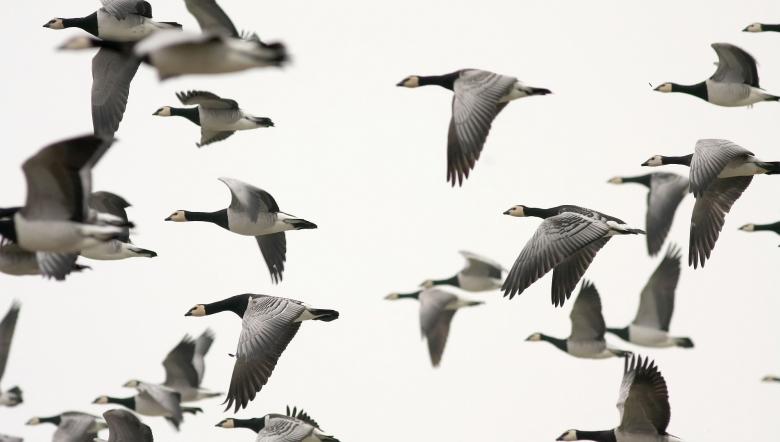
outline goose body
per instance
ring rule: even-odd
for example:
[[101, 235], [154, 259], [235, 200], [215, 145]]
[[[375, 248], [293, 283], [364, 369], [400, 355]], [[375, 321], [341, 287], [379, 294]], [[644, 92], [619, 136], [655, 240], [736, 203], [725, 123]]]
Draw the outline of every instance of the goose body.
[[[0, 380], [2, 380], [10, 353], [11, 346], [20, 309], [20, 305], [14, 302], [0, 323]], [[14, 407], [22, 403], [23, 399], [22, 390], [18, 387], [13, 387], [5, 391], [0, 390], [0, 406]]]
[[153, 442], [153, 435], [150, 427], [144, 424], [132, 413], [128, 411], [120, 409], [107, 410], [103, 415], [109, 431], [109, 438], [107, 442]]
[[271, 119], [263, 117], [258, 117], [251, 115], [240, 109], [238, 104], [235, 100], [222, 98], [210, 92], [202, 91], [177, 92], [178, 99], [185, 105], [196, 105], [196, 108], [177, 108], [169, 106], [165, 106], [157, 110], [153, 115], [162, 116], [180, 116], [188, 119], [201, 128], [201, 141], [195, 144], [199, 147], [222, 140], [232, 135], [235, 131], [255, 129], [262, 127], [270, 127], [274, 125]]
[[291, 410], [288, 406], [285, 414], [269, 414], [261, 418], [244, 419], [230, 418], [221, 420], [216, 426], [223, 428], [246, 428], [258, 434], [257, 441], [270, 442], [340, 442], [335, 437], [326, 434], [320, 429], [319, 424], [304, 411], [295, 408]]
[[118, 398], [107, 396], [100, 396], [92, 403], [105, 405], [110, 404], [121, 405], [142, 415], [152, 417], [163, 417], [167, 420], [178, 430], [183, 420], [183, 413], [195, 414], [202, 411], [200, 408], [192, 407], [183, 407], [181, 404], [181, 397], [179, 393], [174, 390], [163, 386], [141, 382], [137, 382], [132, 385], [137, 391], [136, 395], [124, 398]]
[[182, 210], [178, 210], [168, 217], [166, 221], [180, 222], [197, 221], [210, 222], [239, 235], [254, 236], [266, 263], [274, 283], [281, 281], [286, 259], [286, 237], [284, 232], [292, 230], [315, 229], [316, 224], [280, 211], [279, 207], [275, 200], [268, 192], [238, 180], [224, 177], [219, 179], [227, 186], [231, 193], [231, 202], [229, 207], [215, 212], [193, 212]]
[[648, 252], [651, 256], [655, 256], [661, 249], [670, 230], [675, 213], [680, 203], [689, 192], [689, 180], [685, 177], [673, 173], [659, 172], [633, 177], [614, 177], [608, 181], [614, 184], [634, 183], [643, 185], [649, 189], [647, 196], [646, 223], [646, 237]]
[[674, 337], [669, 334], [669, 328], [674, 309], [676, 287], [677, 287], [680, 275], [681, 257], [680, 249], [675, 246], [670, 246], [666, 254], [642, 290], [640, 297], [640, 303], [634, 320], [630, 325], [621, 329], [610, 328], [606, 329], [620, 338], [637, 345], [649, 347], [672, 347], [693, 348], [693, 341], [686, 337]]
[[386, 300], [411, 299], [418, 299], [420, 307], [419, 312], [421, 335], [427, 341], [430, 359], [433, 367], [439, 367], [448, 338], [451, 321], [456, 313], [460, 308], [484, 304], [482, 301], [473, 301], [461, 298], [453, 294], [438, 288], [431, 288], [406, 294], [392, 293], [386, 296]]
[[505, 296], [512, 298], [526, 289], [549, 271], [553, 269], [553, 281], [551, 294], [553, 305], [562, 306], [569, 297], [600, 249], [607, 243], [613, 235], [644, 234], [643, 230], [631, 228], [620, 219], [589, 209], [572, 205], [565, 205], [544, 209], [516, 205], [503, 213], [507, 215], [519, 217], [534, 216], [544, 220], [520, 253], [502, 287]]
[[780, 161], [763, 161], [755, 157], [753, 153], [728, 140], [702, 139], [697, 142], [694, 153], [683, 156], [671, 156], [655, 155], [641, 165], [653, 167], [672, 164], [684, 165], [690, 168], [690, 188], [696, 199], [691, 220], [689, 248], [689, 264], [695, 268], [703, 266], [710, 256], [725, 221], [725, 216], [753, 179], [753, 175], [764, 174], [780, 174]]
[[728, 107], [749, 106], [762, 101], [779, 101], [780, 97], [768, 93], [760, 88], [756, 60], [744, 50], [736, 46], [725, 43], [713, 43], [712, 47], [718, 55], [718, 59], [716, 72], [707, 80], [693, 85], [682, 85], [674, 83], [664, 83], [654, 89], [660, 92], [680, 92], [695, 96], [716, 105]]
[[545, 95], [551, 93], [548, 89], [527, 86], [516, 78], [478, 69], [464, 69], [438, 76], [410, 76], [401, 81], [397, 86], [411, 88], [429, 85], [435, 85], [453, 91], [452, 114], [448, 137], [447, 160], [447, 180], [453, 185], [461, 185], [468, 176], [479, 158], [494, 119], [510, 101], [534, 95]]
[[107, 428], [106, 422], [96, 416], [81, 412], [69, 411], [56, 416], [46, 417], [34, 417], [27, 421], [26, 425], [39, 425], [48, 423], [57, 426], [52, 438], [52, 442], [84, 442], [91, 441], [97, 437], [97, 433]]
[[668, 393], [665, 380], [658, 369], [655, 363], [640, 357], [633, 356], [625, 359], [624, 373], [617, 405], [620, 415], [620, 425], [614, 429], [599, 431], [568, 430], [555, 440], [560, 441], [588, 440], [600, 442], [682, 442], [680, 439], [667, 433], [666, 429], [670, 419], [670, 411]]
[[447, 279], [433, 280], [426, 280], [420, 285], [426, 288], [442, 285], [450, 285], [468, 291], [476, 292], [499, 289], [503, 283], [503, 277], [505, 270], [500, 264], [492, 260], [467, 251], [459, 251], [466, 261], [466, 266], [455, 275]]
[[299, 301], [291, 299], [257, 294], [243, 294], [208, 304], [197, 304], [184, 315], [198, 317], [227, 311], [231, 311], [242, 319], [242, 329], [235, 356], [236, 360], [227, 396], [227, 405], [226, 410], [235, 404], [235, 412], [240, 408], [245, 408], [268, 381], [279, 358], [298, 331], [302, 322], [307, 320], [332, 321], [339, 317], [339, 312], [332, 310], [311, 308]]
[[563, 351], [575, 357], [593, 359], [601, 359], [613, 357], [623, 357], [631, 352], [609, 348], [604, 337], [606, 330], [603, 317], [600, 297], [594, 285], [588, 281], [584, 281], [573, 307], [570, 316], [572, 326], [570, 335], [566, 340], [551, 337], [541, 333], [534, 333], [528, 337], [526, 341], [546, 341]]
[[[157, 257], [156, 252], [138, 247], [131, 243], [130, 238], [129, 230], [125, 230], [118, 238], [108, 241], [86, 249], [82, 249], [80, 254], [87, 258], [98, 260], [119, 260], [136, 257]], [[125, 224], [129, 222], [126, 210], [130, 205], [125, 199], [118, 195], [104, 191], [91, 193], [88, 203], [91, 209], [99, 213], [111, 216], [118, 220], [120, 224]]]

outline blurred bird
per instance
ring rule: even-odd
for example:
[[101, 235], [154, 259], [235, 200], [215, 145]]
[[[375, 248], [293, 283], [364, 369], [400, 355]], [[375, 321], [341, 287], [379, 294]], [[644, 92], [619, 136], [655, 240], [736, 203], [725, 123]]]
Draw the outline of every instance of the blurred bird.
[[238, 180], [224, 177], [218, 179], [230, 188], [231, 195], [231, 202], [229, 207], [215, 212], [194, 212], [183, 210], [178, 210], [165, 219], [166, 221], [181, 222], [197, 221], [210, 222], [239, 235], [254, 236], [266, 263], [274, 283], [279, 283], [282, 279], [287, 249], [285, 231], [317, 228], [316, 224], [280, 211], [279, 207], [274, 198], [268, 192]]
[[[98, 260], [119, 260], [136, 257], [145, 257], [152, 258], [157, 256], [156, 252], [135, 246], [130, 240], [130, 234], [128, 228], [118, 238], [81, 251], [81, 255], [87, 258]], [[124, 223], [129, 223], [128, 217], [125, 209], [131, 206], [125, 199], [118, 195], [104, 191], [91, 193], [88, 202], [90, 208], [100, 213], [109, 214], [123, 220]]]
[[209, 304], [197, 304], [184, 315], [199, 317], [227, 311], [231, 311], [242, 319], [242, 331], [239, 339], [234, 368], [226, 401], [228, 410], [235, 403], [234, 411], [247, 406], [268, 381], [279, 358], [298, 331], [302, 322], [308, 320], [313, 320], [330, 322], [338, 318], [340, 314], [334, 310], [310, 308], [298, 300], [257, 294], [242, 294]]
[[81, 412], [69, 411], [61, 414], [49, 417], [34, 417], [27, 421], [26, 425], [38, 425], [48, 423], [58, 426], [52, 438], [52, 442], [83, 442], [92, 441], [97, 437], [98, 432], [108, 428], [104, 421], [96, 416]]
[[469, 175], [480, 155], [494, 119], [510, 101], [530, 96], [551, 94], [551, 90], [527, 86], [516, 78], [478, 69], [463, 69], [448, 74], [437, 76], [426, 76], [412, 75], [399, 82], [396, 86], [411, 88], [430, 85], [436, 85], [453, 91], [452, 112], [448, 136], [447, 161], [447, 179], [454, 187], [456, 183], [460, 186]]
[[780, 32], [780, 24], [772, 24], [752, 23], [746, 27], [741, 31], [746, 32], [750, 32], [754, 33], [761, 32]]
[[103, 415], [109, 430], [109, 439], [105, 441], [101, 439], [94, 439], [95, 442], [153, 442], [153, 435], [150, 427], [144, 424], [132, 413], [128, 411], [120, 409], [107, 410]]
[[665, 432], [670, 419], [670, 411], [667, 388], [665, 380], [654, 363], [649, 360], [634, 356], [625, 360], [624, 372], [617, 407], [620, 413], [620, 425], [614, 429], [601, 431], [568, 430], [555, 440], [560, 441], [588, 440], [600, 442], [680, 442], [682, 440]]
[[196, 145], [200, 147], [226, 139], [239, 130], [246, 130], [264, 127], [273, 127], [274, 125], [270, 118], [253, 116], [240, 109], [238, 103], [232, 99], [222, 98], [210, 92], [194, 91], [180, 92], [176, 94], [183, 105], [197, 105], [192, 108], [180, 108], [165, 106], [157, 110], [153, 115], [166, 117], [173, 116], [183, 117], [201, 127], [201, 139]]
[[503, 275], [506, 270], [498, 263], [489, 259], [467, 251], [458, 252], [466, 259], [466, 266], [461, 269], [458, 273], [447, 279], [435, 280], [428, 279], [420, 285], [425, 288], [430, 288], [440, 285], [448, 285], [468, 291], [477, 292], [482, 291], [499, 289], [503, 282]]
[[572, 205], [566, 205], [543, 209], [517, 205], [504, 212], [505, 215], [520, 217], [532, 216], [544, 219], [533, 236], [524, 247], [509, 273], [502, 288], [504, 295], [513, 298], [551, 270], [553, 270], [553, 278], [551, 295], [553, 305], [561, 307], [569, 297], [600, 249], [615, 235], [629, 235], [644, 234], [644, 230], [631, 228], [620, 219], [589, 209]]
[[[0, 323], [0, 381], [2, 379], [8, 359], [21, 305], [17, 302], [13, 302], [10, 308]], [[11, 407], [19, 405], [23, 402], [22, 390], [17, 385], [6, 391], [0, 390], [0, 406], [7, 406]]]
[[717, 69], [709, 79], [693, 85], [682, 85], [674, 83], [663, 83], [654, 89], [660, 92], [679, 92], [695, 96], [716, 105], [729, 107], [744, 106], [749, 106], [762, 101], [779, 101], [780, 97], [768, 93], [760, 88], [756, 61], [750, 54], [738, 47], [727, 43], [715, 43], [711, 45], [718, 55]]
[[228, 418], [219, 422], [216, 426], [223, 428], [247, 428], [258, 434], [257, 441], [270, 442], [339, 442], [339, 440], [330, 435], [326, 435], [319, 427], [318, 423], [302, 410], [297, 411], [294, 407], [291, 411], [288, 405], [286, 414], [268, 414], [262, 418], [244, 419]]
[[476, 306], [485, 303], [481, 301], [473, 301], [461, 298], [453, 294], [437, 288], [432, 288], [405, 294], [393, 293], [386, 296], [386, 300], [411, 299], [418, 299], [420, 306], [419, 313], [421, 332], [423, 339], [427, 340], [430, 359], [433, 367], [439, 367], [447, 341], [451, 322], [457, 310], [463, 307]]
[[[65, 280], [65, 277], [72, 272], [80, 272], [91, 267], [77, 263], [73, 255], [69, 254], [56, 254], [48, 252], [30, 252], [21, 248], [16, 244], [10, 242], [0, 246], [0, 273], [16, 276], [39, 275], [49, 278], [53, 278], [59, 281]], [[54, 263], [53, 267], [48, 270], [41, 266], [50, 265]], [[62, 266], [59, 263], [59, 259], [65, 260]], [[66, 263], [70, 263], [70, 267], [63, 266]]]
[[678, 157], [655, 155], [641, 165], [653, 167], [671, 164], [690, 166], [690, 188], [696, 199], [691, 220], [689, 251], [689, 265], [697, 268], [700, 263], [702, 267], [710, 256], [724, 223], [725, 216], [750, 183], [756, 174], [780, 174], [780, 162], [768, 162], [760, 160], [747, 150], [728, 140], [702, 139], [697, 142], [694, 153]]
[[153, 417], [163, 417], [172, 424], [177, 432], [183, 420], [183, 413], [198, 414], [202, 409], [195, 407], [181, 407], [181, 395], [174, 390], [163, 386], [140, 382], [136, 382], [131, 385], [125, 385], [136, 389], [138, 393], [134, 396], [123, 398], [119, 398], [107, 396], [100, 396], [93, 401], [94, 404], [115, 404], [123, 406], [141, 415]]
[[669, 327], [674, 310], [675, 292], [680, 277], [681, 255], [680, 248], [672, 244], [668, 249], [666, 254], [642, 290], [638, 310], [634, 320], [629, 326], [622, 328], [607, 328], [607, 331], [632, 344], [649, 347], [671, 347], [694, 348], [694, 343], [689, 337], [673, 337], [669, 335]]
[[764, 231], [771, 231], [777, 234], [780, 234], [780, 221], [768, 224], [755, 224], [751, 223], [743, 225], [738, 229], [747, 232]]

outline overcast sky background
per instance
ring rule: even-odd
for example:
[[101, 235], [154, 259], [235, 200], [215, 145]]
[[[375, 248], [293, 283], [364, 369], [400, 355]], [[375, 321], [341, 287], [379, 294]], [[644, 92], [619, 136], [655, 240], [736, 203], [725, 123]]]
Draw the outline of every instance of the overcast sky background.
[[[780, 3], [769, 1], [481, 1], [220, 1], [239, 29], [256, 30], [263, 39], [285, 41], [294, 59], [289, 67], [213, 77], [188, 77], [160, 83], [149, 67], [139, 69], [116, 144], [95, 170], [95, 190], [111, 190], [131, 201], [136, 245], [158, 251], [159, 258], [89, 263], [95, 269], [60, 283], [0, 275], [0, 315], [18, 298], [23, 305], [2, 387], [22, 386], [25, 404], [0, 410], [0, 432], [48, 441], [54, 428], [23, 426], [29, 417], [77, 409], [100, 414], [110, 407], [89, 405], [97, 395], [129, 396], [134, 392], [120, 387], [131, 377], [159, 383], [165, 378], [161, 360], [183, 335], [212, 327], [218, 336], [206, 361], [205, 388], [227, 391], [241, 320], [228, 313], [202, 318], [184, 318], [190, 306], [248, 292], [285, 296], [342, 312], [337, 322], [306, 322], [281, 358], [267, 386], [239, 417], [259, 417], [291, 405], [303, 407], [341, 441], [551, 441], [568, 428], [607, 429], [618, 424], [616, 405], [623, 360], [577, 360], [544, 343], [523, 342], [534, 331], [567, 337], [571, 301], [562, 310], [551, 307], [549, 274], [511, 302], [496, 293], [465, 294], [488, 304], [457, 313], [440, 369], [433, 369], [419, 334], [418, 303], [382, 300], [390, 291], [410, 291], [426, 277], [448, 277], [462, 265], [459, 248], [481, 253], [510, 266], [540, 222], [501, 215], [512, 204], [546, 207], [569, 203], [604, 211], [639, 227], [644, 225], [645, 189], [636, 185], [615, 186], [605, 183], [610, 176], [648, 173], [638, 165], [654, 154], [689, 154], [699, 138], [728, 138], [768, 160], [779, 160], [780, 104], [763, 102], [752, 109], [716, 107], [690, 96], [654, 93], [647, 82], [698, 83], [715, 72], [713, 42], [736, 43], [757, 57], [763, 88], [780, 94], [780, 33], [740, 33], [749, 22], [780, 22]], [[671, 333], [694, 338], [696, 349], [643, 350], [613, 339], [612, 343], [655, 357], [669, 385], [672, 413], [669, 432], [690, 441], [769, 440], [775, 438], [780, 385], [761, 384], [762, 375], [780, 371], [777, 275], [780, 238], [770, 233], [747, 234], [736, 229], [746, 222], [777, 222], [779, 177], [758, 176], [730, 213], [710, 261], [699, 271], [684, 267]], [[26, 193], [20, 163], [47, 143], [90, 131], [90, 53], [60, 53], [53, 48], [81, 30], [52, 31], [40, 27], [51, 18], [83, 16], [97, 9], [97, 0], [16, 2], [0, 41], [6, 63], [0, 73], [4, 150], [0, 170], [1, 206], [22, 204]], [[401, 89], [393, 85], [409, 74], [441, 74], [465, 67], [489, 69], [553, 91], [554, 95], [515, 101], [498, 117], [473, 175], [462, 188], [452, 189], [445, 181], [446, 140], [451, 94], [441, 88]], [[317, 223], [320, 229], [288, 233], [288, 259], [283, 284], [273, 286], [254, 240], [205, 223], [175, 224], [162, 222], [175, 209], [212, 211], [227, 207], [230, 197], [219, 176], [238, 178], [272, 192], [283, 210]], [[601, 292], [607, 324], [622, 327], [634, 317], [640, 290], [659, 261], [648, 258], [643, 237], [618, 237], [601, 251], [586, 275]], [[273, 118], [276, 128], [240, 133], [223, 142], [198, 150], [199, 128], [183, 119], [151, 117], [159, 106], [176, 104], [175, 91], [201, 88], [237, 100], [246, 111]], [[178, 435], [162, 418], [144, 418], [160, 441], [250, 441], [250, 431], [213, 428], [228, 416], [216, 400], [201, 402], [205, 414], [187, 417]], [[198, 28], [181, 1], [153, 2], [155, 18]], [[687, 251], [692, 196], [680, 206], [670, 237]], [[687, 174], [689, 170], [673, 165], [666, 170]]]

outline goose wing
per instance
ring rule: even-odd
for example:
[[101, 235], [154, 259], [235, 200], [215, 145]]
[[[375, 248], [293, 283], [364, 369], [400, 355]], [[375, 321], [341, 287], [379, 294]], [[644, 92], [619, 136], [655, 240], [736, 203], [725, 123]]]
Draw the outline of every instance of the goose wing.
[[311, 425], [292, 417], [276, 414], [272, 414], [266, 417], [266, 422], [264, 428], [259, 431], [256, 442], [297, 442], [306, 440], [307, 436], [311, 435], [314, 429]]
[[292, 411], [288, 405], [286, 408], [286, 415], [295, 418], [311, 425], [316, 428], [320, 428], [320, 425], [306, 412], [302, 409], [298, 409], [293, 406]]
[[456, 310], [446, 308], [448, 304], [457, 300], [456, 296], [450, 293], [434, 288], [425, 290], [419, 294], [420, 308], [420, 320], [421, 332], [427, 341], [431, 361], [434, 368], [439, 365], [448, 337], [450, 324]]
[[256, 221], [261, 213], [272, 213], [279, 212], [279, 207], [274, 198], [268, 192], [243, 182], [235, 179], [223, 177], [218, 179], [223, 182], [230, 190], [232, 198], [229, 208], [239, 212], [246, 213], [252, 221]]
[[18, 437], [9, 436], [9, 435], [0, 434], [0, 442], [23, 442], [23, 439]]
[[92, 442], [97, 435], [94, 431], [95, 421], [96, 417], [83, 413], [69, 412], [60, 415], [61, 420], [59, 425], [53, 436], [53, 442]]
[[697, 198], [693, 210], [690, 229], [689, 252], [689, 264], [696, 268], [701, 264], [702, 268], [709, 257], [725, 221], [725, 216], [730, 210], [732, 206], [752, 181], [753, 176], [741, 176], [729, 178], [718, 179], [704, 191], [702, 195]]
[[195, 341], [195, 350], [193, 360], [192, 358], [192, 363], [198, 375], [198, 380], [197, 387], [201, 385], [205, 372], [205, 363], [204, 359], [210, 348], [215, 338], [214, 332], [210, 329], [206, 329]]
[[141, 382], [137, 388], [139, 395], [146, 395], [147, 398], [155, 402], [171, 414], [168, 416], [178, 428], [178, 424], [182, 422], [183, 418], [181, 406], [181, 397], [178, 392], [165, 386], [152, 384]]
[[195, 18], [204, 33], [212, 33], [226, 35], [232, 37], [239, 38], [240, 36], [236, 28], [230, 18], [218, 4], [215, 0], [185, 0], [185, 4], [187, 9]]
[[124, 19], [130, 14], [142, 16], [148, 18], [152, 18], [152, 5], [146, 1], [134, 0], [101, 0], [103, 10], [120, 20]]
[[647, 234], [647, 245], [649, 254], [654, 257], [660, 250], [670, 230], [675, 213], [680, 203], [688, 192], [689, 186], [689, 180], [685, 177], [676, 174], [663, 172], [651, 174], [650, 189], [647, 198], [646, 226]]
[[230, 99], [222, 98], [215, 94], [205, 91], [192, 90], [185, 92], [177, 92], [176, 95], [183, 105], [199, 105], [205, 108], [227, 110], [237, 110], [239, 107], [237, 101]]
[[592, 242], [564, 260], [554, 268], [551, 295], [553, 305], [558, 306], [562, 306], [569, 297], [593, 260], [600, 249], [609, 241], [610, 237], [604, 237]]
[[280, 356], [300, 328], [300, 322], [295, 322], [306, 309], [301, 303], [293, 300], [262, 295], [252, 297], [243, 318], [242, 330], [239, 340], [233, 372], [226, 401], [228, 410], [235, 402], [235, 412], [240, 408], [245, 408], [267, 382]]
[[743, 83], [759, 89], [759, 78], [757, 70], [757, 64], [754, 57], [739, 47], [726, 43], [715, 43], [710, 46], [716, 51], [718, 58], [717, 69], [710, 79], [716, 81], [730, 83]]
[[633, 356], [625, 359], [624, 377], [621, 384], [620, 393], [617, 405], [621, 418], [620, 429], [632, 432], [646, 432], [664, 435], [670, 419], [670, 411], [667, 387], [664, 379], [653, 362], [648, 359]]
[[570, 316], [572, 327], [569, 339], [575, 341], [598, 341], [603, 340], [606, 328], [602, 313], [602, 307], [599, 294], [595, 286], [589, 281], [583, 281], [580, 291], [574, 303]]
[[[107, 191], [99, 191], [91, 193], [88, 199], [88, 206], [95, 211], [112, 215], [123, 220], [126, 224], [129, 222], [127, 213], [125, 209], [131, 206], [123, 197]], [[122, 242], [130, 243], [130, 233], [129, 229], [124, 229], [123, 232], [117, 239]]]
[[286, 236], [284, 232], [280, 232], [272, 234], [264, 235], [255, 237], [263, 257], [270, 273], [273, 283], [278, 284], [283, 278], [284, 265], [286, 260]]
[[467, 275], [493, 278], [497, 279], [501, 279], [505, 270], [501, 264], [488, 258], [483, 257], [474, 253], [466, 251], [460, 251], [460, 253], [467, 262], [466, 267], [461, 272], [462, 274]]
[[457, 182], [460, 186], [473, 168], [480, 155], [493, 121], [506, 104], [498, 102], [510, 92], [517, 79], [481, 70], [468, 69], [461, 72], [459, 78], [454, 81], [454, 93], [452, 105], [452, 116], [449, 129], [448, 140], [448, 164], [447, 177], [449, 182], [454, 186]]
[[118, 409], [115, 409], [104, 412], [103, 416], [109, 428], [109, 438], [108, 442], [153, 442], [153, 436], [150, 427], [144, 424], [132, 413], [126, 410]]
[[233, 135], [236, 131], [217, 131], [201, 128], [201, 139], [197, 144], [196, 142], [197, 147], [201, 147], [220, 141], [224, 140], [229, 137]]
[[566, 212], [547, 218], [540, 225], [531, 239], [524, 247], [509, 273], [501, 289], [511, 298], [521, 293], [533, 283], [555, 267], [588, 246], [598, 247], [598, 243], [592, 244], [605, 237], [609, 233], [609, 228], [606, 223], [574, 212]]
[[666, 254], [642, 290], [639, 307], [633, 324], [661, 330], [668, 331], [674, 307], [675, 297], [675, 292], [681, 272], [681, 252], [679, 247], [672, 245], [668, 249]]
[[111, 142], [94, 135], [88, 135], [58, 142], [45, 147], [24, 162], [22, 167], [27, 183], [27, 196], [25, 206], [21, 210], [25, 218], [40, 220], [61, 220], [82, 221], [86, 219], [88, 210], [87, 199], [91, 191], [91, 169], [107, 150], [110, 146]]
[[36, 252], [35, 252], [37, 262], [40, 273], [45, 277], [49, 278], [53, 278], [58, 281], [64, 280], [75, 268], [75, 264], [79, 255], [71, 253]]
[[142, 61], [135, 57], [129, 57], [123, 53], [101, 48], [97, 52], [92, 61], [92, 71], [91, 108], [94, 134], [113, 137], [119, 126], [125, 112], [129, 94], [130, 85]]
[[18, 302], [14, 302], [0, 323], [0, 379], [2, 379], [10, 350], [15, 329], [20, 309], [20, 305]]
[[732, 161], [737, 159], [746, 158], [753, 155], [751, 152], [743, 148], [728, 140], [710, 139], [702, 139], [697, 142], [695, 150], [690, 167], [690, 182], [691, 190], [695, 197], [700, 197], [713, 183], [724, 168]]
[[164, 385], [171, 388], [175, 388], [179, 386], [193, 388], [198, 388], [199, 384], [199, 375], [193, 363], [195, 355], [196, 343], [189, 335], [185, 335], [183, 339], [166, 355], [163, 364], [166, 374]]

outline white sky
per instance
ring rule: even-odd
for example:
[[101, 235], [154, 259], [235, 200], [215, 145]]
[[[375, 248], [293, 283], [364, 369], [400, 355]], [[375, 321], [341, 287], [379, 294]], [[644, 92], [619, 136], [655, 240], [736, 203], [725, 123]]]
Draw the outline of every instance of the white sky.
[[[241, 321], [228, 313], [199, 319], [182, 316], [193, 305], [247, 292], [285, 296], [342, 312], [339, 321], [306, 323], [282, 357], [268, 385], [239, 417], [254, 417], [282, 410], [286, 403], [303, 407], [341, 441], [552, 440], [568, 428], [607, 429], [617, 424], [616, 402], [623, 360], [576, 360], [545, 344], [522, 341], [535, 330], [566, 337], [570, 304], [558, 311], [551, 306], [549, 275], [510, 302], [496, 293], [470, 295], [488, 304], [456, 314], [441, 368], [433, 370], [420, 337], [416, 303], [384, 302], [386, 292], [410, 290], [427, 277], [448, 277], [461, 266], [458, 249], [474, 250], [510, 266], [540, 221], [505, 217], [501, 213], [515, 203], [541, 207], [572, 203], [600, 210], [642, 227], [645, 189], [605, 184], [610, 176], [648, 173], [638, 165], [653, 154], [687, 155], [699, 138], [728, 138], [770, 160], [780, 160], [777, 141], [780, 104], [763, 102], [752, 109], [719, 108], [688, 96], [653, 93], [647, 82], [696, 83], [714, 72], [712, 42], [732, 42], [757, 57], [765, 89], [780, 94], [780, 35], [740, 33], [751, 21], [780, 22], [780, 4], [768, 0], [718, 1], [408, 1], [220, 1], [239, 29], [256, 30], [264, 39], [287, 42], [295, 62], [287, 68], [215, 77], [190, 77], [159, 83], [153, 71], [143, 66], [135, 79], [118, 142], [96, 169], [95, 189], [118, 192], [134, 204], [130, 217], [138, 224], [135, 243], [160, 252], [157, 259], [90, 263], [95, 270], [60, 283], [0, 275], [0, 312], [16, 297], [24, 303], [3, 386], [21, 385], [27, 402], [17, 408], [0, 410], [0, 432], [46, 441], [54, 429], [22, 425], [30, 417], [75, 409], [100, 413], [109, 408], [89, 404], [98, 394], [130, 395], [121, 385], [130, 378], [163, 381], [162, 357], [185, 334], [213, 327], [218, 337], [207, 359], [205, 387], [225, 391], [229, 381]], [[703, 270], [682, 272], [672, 333], [694, 338], [695, 350], [639, 350], [656, 358], [669, 384], [672, 410], [670, 432], [691, 441], [770, 440], [775, 436], [780, 387], [758, 382], [765, 373], [780, 372], [780, 335], [774, 321], [780, 306], [775, 282], [780, 239], [772, 234], [746, 234], [736, 229], [745, 223], [778, 221], [777, 179], [758, 176], [729, 216], [711, 259]], [[17, 2], [0, 42], [7, 63], [0, 73], [4, 151], [0, 174], [3, 206], [24, 202], [23, 160], [48, 142], [91, 131], [89, 101], [91, 53], [59, 53], [53, 48], [80, 30], [52, 31], [40, 27], [53, 16], [84, 16], [97, 8], [97, 0]], [[475, 172], [461, 190], [445, 184], [445, 155], [451, 93], [440, 88], [400, 89], [393, 85], [409, 74], [440, 74], [472, 66], [514, 76], [556, 94], [513, 102], [497, 119]], [[272, 192], [282, 209], [317, 223], [319, 230], [289, 233], [287, 270], [282, 285], [273, 287], [255, 242], [206, 224], [172, 224], [161, 221], [175, 209], [215, 210], [227, 207], [229, 195], [219, 176], [236, 177]], [[647, 258], [643, 238], [617, 238], [601, 251], [587, 274], [601, 292], [607, 324], [621, 326], [633, 319], [639, 292], [658, 260]], [[278, 127], [240, 134], [198, 151], [199, 129], [186, 120], [151, 117], [161, 105], [176, 105], [175, 91], [200, 88], [237, 100], [248, 111], [273, 118]], [[250, 432], [213, 428], [226, 415], [215, 400], [202, 403], [206, 414], [187, 418], [178, 435], [160, 418], [146, 418], [158, 441], [253, 441]], [[153, 4], [156, 18], [197, 26], [180, 0]], [[694, 199], [689, 196], [682, 204], [670, 236], [687, 250], [688, 222]]]

